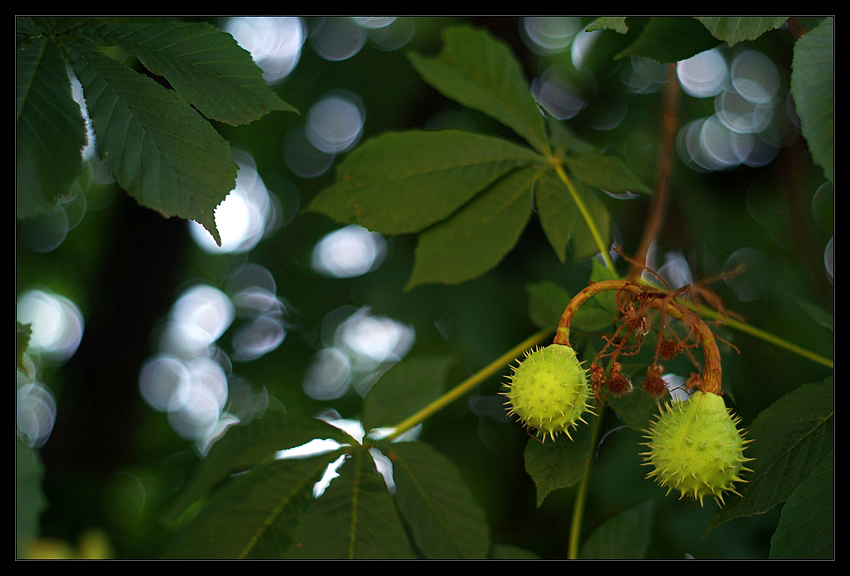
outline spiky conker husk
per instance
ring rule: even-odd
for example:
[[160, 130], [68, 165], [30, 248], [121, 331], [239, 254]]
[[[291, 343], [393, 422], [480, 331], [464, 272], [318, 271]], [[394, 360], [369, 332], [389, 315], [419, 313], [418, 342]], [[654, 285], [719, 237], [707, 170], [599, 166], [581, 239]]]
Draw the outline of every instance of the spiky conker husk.
[[507, 396], [509, 415], [517, 415], [524, 424], [553, 439], [562, 431], [570, 436], [569, 429], [584, 421], [581, 417], [583, 413], [590, 410], [588, 400], [591, 394], [585, 371], [572, 348], [565, 345], [554, 344], [530, 351], [513, 371], [506, 386], [508, 390], [502, 394]]
[[652, 477], [670, 492], [674, 488], [681, 493], [680, 499], [686, 496], [697, 499], [702, 506], [704, 497], [710, 496], [723, 505], [723, 493], [729, 491], [737, 494], [732, 484], [742, 481], [740, 474], [746, 470], [744, 463], [749, 460], [742, 455], [746, 442], [737, 426], [738, 421], [726, 407], [723, 398], [716, 394], [697, 391], [686, 401], [668, 403], [647, 433], [650, 452], [643, 454], [647, 462], [655, 468], [647, 477]]

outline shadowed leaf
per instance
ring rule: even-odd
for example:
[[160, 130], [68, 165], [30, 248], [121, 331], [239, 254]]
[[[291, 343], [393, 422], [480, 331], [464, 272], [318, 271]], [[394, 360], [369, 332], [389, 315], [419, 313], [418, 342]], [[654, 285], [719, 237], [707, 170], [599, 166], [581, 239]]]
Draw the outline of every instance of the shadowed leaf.
[[453, 360], [453, 356], [428, 356], [410, 356], [401, 360], [381, 376], [368, 392], [364, 401], [363, 425], [366, 430], [395, 425], [426, 406], [444, 391], [446, 374]]
[[582, 559], [644, 559], [650, 542], [651, 531], [655, 513], [656, 503], [650, 500], [629, 510], [624, 511], [609, 519], [591, 533], [582, 546], [580, 555]]
[[764, 33], [780, 27], [786, 21], [788, 17], [697, 17], [696, 20], [700, 21], [711, 33], [714, 37], [725, 42], [730, 46], [742, 41], [756, 39]]
[[765, 513], [776, 505], [786, 501], [797, 487], [832, 448], [834, 409], [833, 386], [831, 377], [822, 382], [806, 384], [787, 394], [761, 412], [758, 416], [745, 430], [745, 438], [753, 440], [745, 450], [745, 456], [754, 460], [746, 465], [754, 471], [743, 475], [745, 482], [736, 487], [744, 498], [730, 498], [714, 517], [707, 532], [723, 522], [739, 517]]
[[532, 167], [515, 171], [501, 179], [449, 218], [423, 232], [419, 237], [415, 255], [415, 264], [406, 289], [428, 283], [457, 284], [477, 277], [495, 267], [516, 244], [532, 215], [532, 189], [539, 172]]
[[456, 467], [450, 460], [425, 443], [417, 442], [401, 442], [382, 446], [393, 462], [393, 475], [396, 486], [395, 500], [410, 529], [415, 542], [429, 559], [480, 559], [486, 556], [489, 546], [489, 529], [483, 510], [479, 507]]
[[834, 27], [832, 18], [826, 18], [815, 28], [799, 39], [794, 48], [794, 56], [792, 64], [791, 89], [801, 123], [802, 133], [806, 139], [814, 161], [823, 168], [826, 179], [833, 182], [834, 96]]
[[834, 453], [829, 453], [804, 481], [799, 484], [783, 508], [780, 522], [771, 540], [770, 559], [834, 559]]
[[259, 466], [248, 472], [234, 477], [219, 491], [212, 496], [201, 512], [181, 529], [162, 553], [165, 558], [225, 559], [248, 558], [282, 558], [293, 541], [305, 509], [313, 500], [313, 489], [331, 462], [339, 456], [339, 452], [333, 452], [308, 459], [278, 460]]
[[[568, 188], [559, 180], [548, 174], [539, 180], [535, 187], [535, 202], [540, 220], [547, 238], [561, 261], [565, 263], [567, 247], [571, 246], [574, 259], [578, 260], [598, 253], [598, 244], [582, 212]], [[602, 237], [602, 241], [606, 247], [609, 243], [610, 231], [610, 217], [607, 210], [600, 200], [577, 181], [575, 185], [576, 194], [587, 210], [588, 215]]]
[[206, 117], [233, 125], [247, 124], [273, 111], [296, 111], [293, 107], [281, 100], [267, 84], [260, 69], [252, 60], [250, 54], [238, 45], [232, 36], [206, 23], [178, 22], [108, 24], [94, 32], [106, 42], [116, 45], [139, 59], [149, 71], [164, 78], [187, 102], [195, 107]]
[[214, 211], [234, 187], [238, 167], [232, 156], [229, 143], [216, 132], [213, 127], [173, 91], [162, 87], [153, 80], [98, 52], [79, 47], [70, 56], [73, 68], [82, 85], [86, 102], [95, 132], [101, 159], [112, 171], [119, 184], [142, 205], [155, 210], [167, 217], [176, 216], [197, 221], [209, 231], [220, 245], [221, 240], [215, 224]]
[[19, 45], [16, 51], [16, 209], [18, 218], [31, 217], [51, 210], [59, 198], [67, 193], [81, 166], [81, 151], [86, 142], [85, 126], [80, 107], [72, 98], [71, 86], [63, 54], [55, 42], [44, 36]]
[[[548, 494], [557, 489], [571, 486], [580, 480], [587, 470], [587, 464], [592, 452], [592, 443], [593, 435], [591, 426], [579, 422], [579, 426], [570, 432], [572, 440], [564, 434], [558, 435], [554, 441], [548, 438], [544, 442], [536, 438], [529, 438], [524, 452], [525, 468], [535, 483], [537, 507], [540, 507]], [[585, 419], [589, 420], [593, 416], [585, 415]]]
[[384, 480], [377, 471], [371, 455], [367, 449], [361, 447], [354, 450], [338, 470], [338, 477], [334, 478], [321, 496], [312, 503], [306, 512], [300, 529], [296, 537], [297, 545], [290, 548], [288, 557], [302, 559], [407, 559], [415, 556]]
[[699, 53], [719, 45], [720, 41], [713, 37], [709, 31], [695, 19], [687, 17], [651, 17], [643, 28], [634, 42], [615, 57], [619, 59], [629, 56], [638, 56], [653, 59], [662, 63], [675, 62], [689, 58]]
[[321, 420], [304, 416], [272, 412], [247, 424], [232, 427], [213, 445], [184, 490], [172, 504], [164, 516], [166, 523], [175, 520], [191, 504], [204, 497], [209, 491], [234, 473], [246, 470], [269, 459], [278, 451], [300, 446], [316, 439], [331, 439], [341, 444], [352, 444], [357, 442], [343, 431]]

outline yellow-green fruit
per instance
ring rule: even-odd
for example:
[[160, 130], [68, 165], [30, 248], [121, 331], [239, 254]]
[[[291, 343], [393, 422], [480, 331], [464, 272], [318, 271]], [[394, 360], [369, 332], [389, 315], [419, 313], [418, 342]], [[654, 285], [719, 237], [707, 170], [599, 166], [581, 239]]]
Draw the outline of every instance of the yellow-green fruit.
[[736, 425], [738, 421], [726, 407], [723, 398], [719, 395], [697, 391], [687, 401], [668, 404], [651, 427], [648, 433], [650, 451], [643, 456], [655, 469], [646, 477], [653, 477], [670, 492], [673, 488], [681, 492], [681, 497], [693, 497], [702, 503], [705, 497], [710, 496], [723, 503], [723, 493], [729, 491], [736, 493], [732, 484], [741, 481], [740, 473], [745, 470], [744, 464], [748, 459], [743, 456], [743, 449], [746, 442]]
[[554, 344], [529, 352], [515, 369], [506, 385], [508, 390], [502, 394], [508, 397], [507, 403], [510, 416], [516, 414], [521, 421], [528, 426], [553, 439], [559, 432], [565, 432], [569, 437], [569, 429], [576, 426], [584, 412], [589, 410], [588, 400], [591, 394], [585, 371], [572, 348], [565, 345]]

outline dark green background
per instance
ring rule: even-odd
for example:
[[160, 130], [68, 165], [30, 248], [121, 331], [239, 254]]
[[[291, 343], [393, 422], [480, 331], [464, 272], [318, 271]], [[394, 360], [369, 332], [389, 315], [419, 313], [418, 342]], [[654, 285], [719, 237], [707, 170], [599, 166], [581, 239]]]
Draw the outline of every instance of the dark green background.
[[[416, 342], [411, 354], [454, 353], [459, 360], [450, 377], [450, 384], [481, 368], [536, 330], [527, 313], [526, 283], [554, 279], [573, 293], [587, 284], [588, 263], [560, 264], [534, 218], [514, 251], [494, 271], [457, 287], [427, 286], [402, 292], [411, 270], [415, 236], [391, 237], [389, 256], [378, 270], [354, 279], [328, 279], [310, 268], [310, 254], [318, 239], [339, 226], [318, 214], [300, 214], [247, 255], [207, 255], [194, 246], [184, 221], [163, 218], [121, 193], [106, 190], [107, 206], [90, 212], [59, 248], [47, 254], [35, 254], [16, 242], [17, 292], [41, 284], [72, 297], [82, 307], [87, 327], [79, 350], [68, 363], [41, 376], [57, 397], [58, 416], [53, 434], [41, 452], [45, 467], [44, 491], [50, 504], [43, 517], [43, 534], [73, 543], [88, 528], [104, 529], [118, 558], [154, 557], [166, 537], [157, 515], [198, 463], [193, 448], [170, 429], [165, 416], [150, 409], [138, 394], [140, 364], [152, 353], [151, 332], [167, 312], [181, 286], [197, 277], [219, 284], [233, 267], [248, 260], [266, 266], [278, 281], [278, 294], [298, 311], [297, 325], [277, 350], [260, 359], [237, 365], [239, 374], [265, 389], [291, 411], [312, 414], [330, 406], [346, 417], [357, 418], [361, 400], [353, 393], [332, 402], [315, 402], [302, 393], [301, 380], [316, 348], [316, 333], [324, 315], [342, 305], [362, 306], [416, 327]], [[717, 273], [724, 259], [741, 247], [757, 248], [769, 257], [769, 292], [757, 302], [739, 302], [721, 286], [723, 302], [754, 325], [830, 357], [833, 335], [813, 322], [790, 295], [832, 311], [833, 290], [823, 271], [823, 249], [833, 230], [817, 227], [809, 208], [813, 194], [824, 180], [822, 170], [813, 165], [804, 142], [798, 137], [767, 167], [700, 173], [677, 163], [667, 221], [659, 241], [664, 248], [682, 250], [697, 277]], [[455, 461], [489, 518], [494, 542], [521, 546], [547, 558], [565, 556], [574, 490], [557, 491], [536, 509], [533, 484], [523, 470], [524, 429], [475, 414], [463, 399], [426, 422], [422, 437]], [[298, 68], [277, 90], [281, 97], [304, 113], [324, 92], [339, 87], [359, 94], [367, 110], [364, 139], [389, 130], [422, 128], [439, 112], [460, 107], [438, 95], [417, 76], [404, 55], [410, 50], [431, 54], [440, 48], [439, 30], [461, 20], [486, 28], [511, 45], [531, 79], [546, 63], [522, 44], [519, 18], [420, 18], [414, 40], [402, 49], [385, 53], [368, 45], [350, 59], [334, 63], [319, 58], [306, 43]], [[701, 537], [714, 509], [663, 496], [663, 490], [645, 479], [638, 455], [640, 434], [620, 426], [610, 410], [605, 430], [614, 430], [599, 448], [584, 525], [585, 536], [609, 517], [652, 498], [659, 499], [649, 553], [650, 557], [765, 558], [779, 515], [777, 509], [763, 516], [734, 520]], [[725, 383], [745, 424], [773, 401], [799, 384], [824, 378], [831, 371], [756, 338], [724, 329], [720, 332], [740, 350], [724, 353]], [[623, 40], [610, 32], [598, 46], [593, 65], [599, 86], [590, 107], [568, 123], [583, 138], [617, 153], [635, 130], [655, 137], [660, 118], [660, 94], [628, 95], [610, 57]], [[232, 144], [253, 154], [260, 174], [273, 194], [294, 182], [302, 208], [335, 177], [331, 173], [314, 180], [302, 180], [288, 171], [281, 157], [284, 134], [304, 118], [288, 113], [273, 113], [245, 127], [216, 126]], [[624, 201], [605, 198], [627, 253], [637, 248], [648, 199]], [[756, 182], [764, 182], [781, 214], [773, 232], [747, 215], [747, 190]], [[788, 83], [793, 39], [780, 29], [752, 44], [774, 60]], [[591, 115], [616, 97], [627, 98], [629, 114], [613, 131], [597, 131], [590, 126]], [[711, 101], [683, 96], [680, 122], [710, 114]], [[475, 130], [513, 136], [481, 115], [464, 111]], [[492, 394], [501, 384], [497, 377], [480, 386], [482, 394]], [[434, 322], [449, 322], [450, 340], [441, 336]], [[146, 487], [143, 506], [137, 499], [137, 479]], [[776, 231], [786, 242], [781, 248], [770, 236]]]

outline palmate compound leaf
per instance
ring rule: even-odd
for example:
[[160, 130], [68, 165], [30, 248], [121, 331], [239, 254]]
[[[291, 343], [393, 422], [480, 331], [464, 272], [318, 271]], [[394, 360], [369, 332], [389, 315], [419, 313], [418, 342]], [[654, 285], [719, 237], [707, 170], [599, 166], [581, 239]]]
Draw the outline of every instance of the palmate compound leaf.
[[[120, 182], [140, 203], [167, 215], [199, 220], [219, 242], [213, 214], [216, 206], [232, 188], [235, 164], [224, 156], [225, 145], [209, 124], [204, 126], [186, 103], [193, 105], [207, 117], [235, 125], [252, 121], [273, 110], [295, 111], [269, 88], [248, 53], [237, 45], [231, 36], [207, 24], [150, 19], [139, 21], [126, 19], [21, 17], [17, 19], [17, 212], [22, 219], [51, 209], [59, 196], [66, 194], [80, 166], [85, 133], [80, 107], [71, 99], [64, 49], [80, 64], [92, 42], [120, 48], [139, 59], [151, 72], [164, 76], [183, 98], [127, 68], [95, 69], [94, 75], [106, 74], [107, 91], [118, 91], [119, 113], [130, 111], [130, 118], [116, 117], [126, 135], [98, 138], [98, 149]], [[110, 108], [105, 105], [93, 111], [95, 130], [103, 130]], [[123, 86], [115, 84], [121, 69]], [[177, 185], [169, 181], [176, 173]], [[188, 170], [190, 163], [196, 163], [195, 170]], [[126, 165], [118, 165], [117, 154]], [[156, 152], [151, 154], [151, 141]]]
[[415, 233], [448, 217], [472, 198], [513, 169], [541, 162], [541, 158], [530, 149], [496, 137], [454, 129], [437, 131], [414, 131], [385, 133], [364, 143], [349, 154], [338, 168], [336, 182], [317, 196], [307, 209], [329, 216], [340, 223], [355, 223], [382, 234]]
[[582, 139], [567, 124], [549, 117], [548, 126], [553, 146], [556, 150], [557, 159], [568, 171], [571, 177], [593, 187], [613, 193], [622, 193], [627, 192], [643, 194], [651, 194], [652, 190], [632, 168], [617, 156], [603, 152], [597, 147]]
[[64, 57], [58, 45], [52, 39], [42, 36], [20, 44], [16, 51], [16, 209], [18, 218], [26, 218], [50, 211], [60, 197], [68, 193], [71, 184], [78, 172], [82, 163], [81, 151], [86, 141], [84, 122], [79, 105], [72, 98], [71, 85]]
[[117, 46], [136, 57], [151, 72], [165, 78], [178, 93], [206, 117], [233, 125], [249, 123], [275, 110], [296, 112], [294, 108], [279, 98], [262, 77], [262, 71], [253, 61], [250, 54], [238, 45], [232, 36], [207, 23], [171, 21], [139, 22], [110, 19], [91, 31], [92, 35], [108, 44]]
[[168, 217], [176, 216], [197, 221], [208, 230], [220, 245], [221, 240], [215, 224], [214, 211], [234, 187], [238, 167], [228, 144], [203, 117], [174, 92], [102, 53], [78, 45], [69, 50], [74, 71], [81, 83], [94, 130], [101, 159], [110, 168], [119, 184], [142, 205], [153, 209]]

